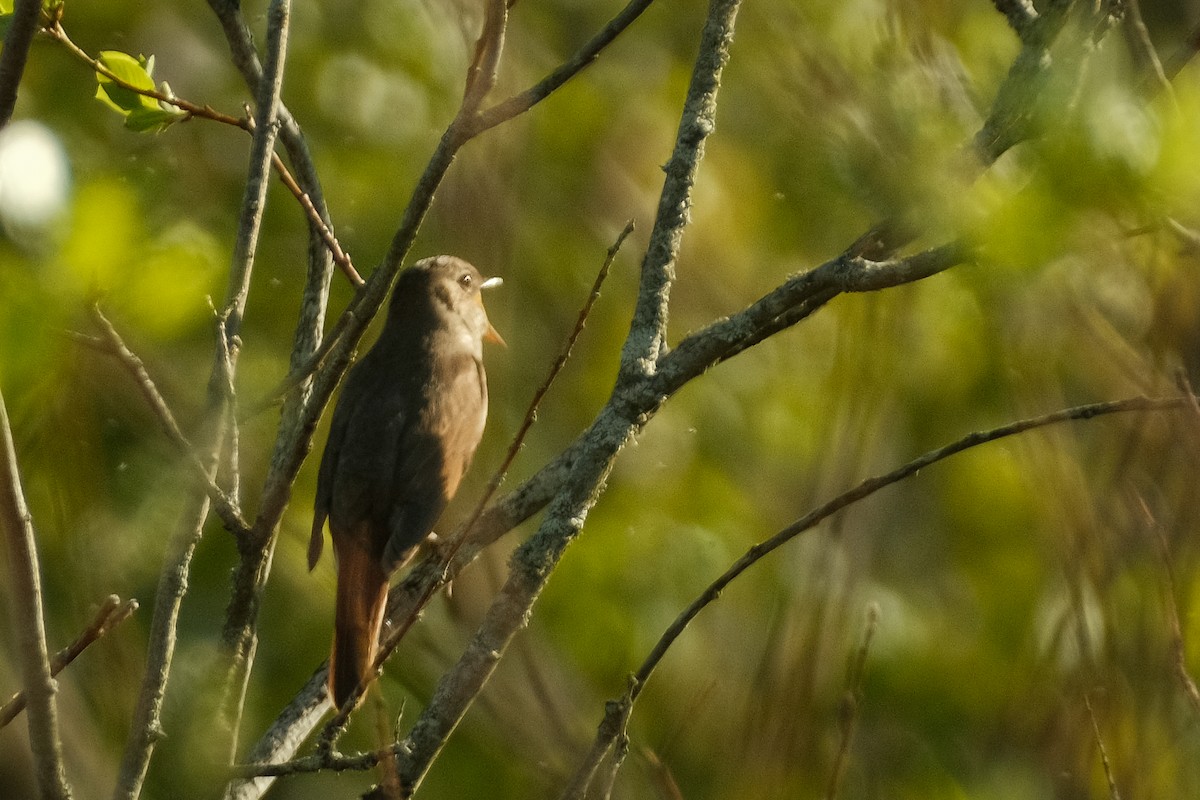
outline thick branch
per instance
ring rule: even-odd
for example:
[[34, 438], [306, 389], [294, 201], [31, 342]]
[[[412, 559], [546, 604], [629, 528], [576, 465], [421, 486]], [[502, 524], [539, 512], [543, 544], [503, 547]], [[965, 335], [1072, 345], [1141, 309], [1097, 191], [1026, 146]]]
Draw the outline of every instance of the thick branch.
[[924, 279], [961, 263], [970, 257], [969, 247], [956, 242], [918, 253], [906, 258], [877, 262], [847, 254], [790, 278], [785, 283], [736, 314], [715, 321], [686, 337], [669, 353], [661, 359], [656, 377], [660, 391], [670, 394], [710, 367], [731, 357], [794, 324], [840, 294], [876, 291]]
[[716, 102], [722, 71], [728, 59], [738, 4], [730, 3], [718, 13], [715, 6], [707, 19], [671, 157], [664, 168], [667, 176], [660, 198], [649, 245], [642, 264], [640, 289], [629, 334], [626, 339], [621, 358], [621, 372], [623, 376], [649, 375], [654, 372], [658, 358], [664, 352], [670, 291], [675, 275], [675, 264], [685, 227], [689, 223], [693, 187], [707, 137], [715, 128]]
[[1010, 26], [1022, 40], [1026, 37], [1032, 25], [1036, 22], [1038, 15], [1031, 0], [993, 0], [994, 5], [1006, 18]]
[[[999, 89], [988, 117], [974, 140], [977, 154], [984, 165], [990, 165], [1010, 148], [1034, 135], [1037, 127], [1037, 99], [1046, 85], [1054, 64], [1049, 50], [1064, 26], [1073, 0], [1050, 0], [1043, 12], [1035, 18], [1009, 14], [1010, 24], [1014, 21], [1022, 40], [1022, 48]], [[1011, 10], [1024, 2], [996, 3]]]

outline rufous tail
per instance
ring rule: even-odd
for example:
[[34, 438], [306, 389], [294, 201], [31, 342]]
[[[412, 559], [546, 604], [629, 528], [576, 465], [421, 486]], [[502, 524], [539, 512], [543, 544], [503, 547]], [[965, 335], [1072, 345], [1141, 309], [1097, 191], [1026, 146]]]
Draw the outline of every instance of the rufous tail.
[[347, 542], [338, 546], [338, 572], [334, 637], [329, 672], [329, 691], [336, 707], [341, 708], [354, 693], [360, 684], [364, 686], [369, 682], [383, 620], [388, 590], [388, 576], [366, 546], [360, 546], [358, 542]]

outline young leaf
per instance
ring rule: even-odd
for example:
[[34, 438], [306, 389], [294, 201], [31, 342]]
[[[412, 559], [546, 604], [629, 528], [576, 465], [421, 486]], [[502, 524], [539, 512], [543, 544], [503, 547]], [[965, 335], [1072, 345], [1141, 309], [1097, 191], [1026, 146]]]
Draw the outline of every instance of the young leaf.
[[[153, 79], [154, 57], [139, 56], [135, 58], [121, 51], [102, 51], [99, 56], [99, 61], [114, 77], [97, 72], [98, 85], [96, 98], [113, 110], [125, 117], [125, 127], [138, 132], [161, 131], [171, 124], [186, 117], [184, 113], [136, 90], [155, 91], [155, 85]], [[171, 95], [169, 87], [164, 81], [162, 94]]]
[[181, 119], [184, 115], [175, 111], [170, 111], [159, 108], [152, 109], [137, 109], [128, 114], [125, 121], [125, 127], [131, 130], [139, 132], [153, 131], [157, 132], [163, 130], [171, 124]]
[[97, 72], [98, 88], [96, 97], [115, 111], [127, 115], [137, 109], [157, 109], [157, 101], [139, 93], [133, 89], [154, 91], [155, 87], [154, 80], [146, 68], [147, 59], [141, 58], [137, 59], [121, 51], [102, 51], [99, 55], [99, 61], [103, 66], [125, 85], [119, 84], [106, 75]]

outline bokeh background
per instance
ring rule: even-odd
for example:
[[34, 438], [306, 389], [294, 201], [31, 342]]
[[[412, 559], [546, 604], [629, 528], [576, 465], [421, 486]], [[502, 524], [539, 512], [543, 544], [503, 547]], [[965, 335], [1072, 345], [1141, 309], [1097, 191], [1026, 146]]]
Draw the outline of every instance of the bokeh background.
[[[973, 181], [964, 178], [965, 151], [1020, 46], [1002, 16], [984, 0], [761, 0], [744, 6], [680, 261], [670, 323], [674, 339], [839, 253], [874, 222], [896, 214], [921, 219], [926, 246], [968, 235], [981, 246], [978, 261], [904, 288], [839, 298], [811, 318], [705, 375], [672, 399], [621, 458], [604, 494], [516, 642], [422, 787], [426, 797], [554, 797], [588, 745], [604, 709], [677, 613], [743, 551], [841, 490], [964, 434], [1077, 403], [1170, 392], [1200, 374], [1200, 168], [1200, 65], [1188, 61], [1166, 91], [1148, 88], [1120, 25], [1089, 52], [1081, 81], [1064, 76], [1041, 101], [1046, 131]], [[848, 664], [863, 641], [869, 607], [878, 609], [839, 796], [847, 798], [1109, 798], [1100, 742], [1122, 798], [1200, 797], [1200, 716], [1177, 679], [1172, 619], [1177, 609], [1185, 664], [1200, 672], [1197, 415], [1176, 413], [1077, 422], [969, 451], [856, 505], [757, 565], [699, 617], [672, 650], [633, 711], [630, 755], [615, 788], [622, 798], [823, 798], [842, 739]], [[186, 424], [198, 420], [213, 353], [209, 297], [223, 297], [249, 142], [243, 132], [196, 119], [158, 134], [134, 134], [96, 100], [93, 74], [52, 40], [34, 45], [14, 124], [0, 138], [0, 376], [38, 534], [51, 647], [66, 645], [108, 593], [139, 599], [142, 609], [61, 675], [59, 699], [70, 777], [82, 799], [110, 793], [137, 691], [157, 576], [188, 477], [129, 378], [112, 359], [73, 343], [66, 330], [90, 331], [85, 305], [96, 295]], [[609, 246], [629, 218], [637, 222], [569, 365], [552, 391], [507, 484], [513, 486], [568, 444], [606, 400], [633, 304], [637, 274], [703, 21], [702, 0], [657, 3], [587, 71], [533, 111], [467, 145], [443, 184], [412, 255], [453, 252], [506, 279], [488, 307], [509, 348], [488, 352], [493, 414], [474, 468], [441, 528], [462, 519], [495, 467], [568, 331]], [[455, 109], [480, 12], [468, 0], [366, 0], [358, 4], [295, 3], [284, 98], [305, 129], [342, 243], [364, 273], [382, 256], [425, 161]], [[236, 553], [229, 535], [212, 522], [195, 559], [159, 744], [145, 797], [213, 796], [215, 778], [199, 756], [212, 733], [218, 639]], [[328, 653], [334, 574], [327, 560], [309, 575], [305, 560], [316, 459], [296, 483], [267, 592], [243, 738], [251, 743]], [[155, 76], [182, 97], [237, 115], [248, 97], [205, 3], [67, 2], [64, 26], [81, 48], [156, 56]], [[238, 391], [244, 402], [261, 397], [284, 376], [304, 276], [305, 220], [293, 197], [273, 183], [246, 316]], [[535, 521], [495, 545], [432, 605], [387, 667], [383, 694], [404, 728], [458, 655], [505, 574], [505, 557]], [[558, 0], [514, 6], [497, 97], [522, 89], [557, 65], [619, 9], [617, 3]], [[1141, 0], [1141, 12], [1164, 63], [1187, 50], [1200, 16], [1196, 0]], [[244, 424], [241, 447], [246, 507], [253, 510], [277, 423], [270, 411]], [[23, 718], [0, 732], [0, 798], [32, 797]], [[281, 779], [273, 798], [357, 797], [373, 779], [360, 774]], [[0, 692], [20, 685], [9, 614], [0, 619]], [[378, 726], [365, 708], [344, 747], [376, 747]], [[331, 310], [344, 308], [352, 289], [336, 275]], [[261, 41], [264, 1], [243, 5]]]

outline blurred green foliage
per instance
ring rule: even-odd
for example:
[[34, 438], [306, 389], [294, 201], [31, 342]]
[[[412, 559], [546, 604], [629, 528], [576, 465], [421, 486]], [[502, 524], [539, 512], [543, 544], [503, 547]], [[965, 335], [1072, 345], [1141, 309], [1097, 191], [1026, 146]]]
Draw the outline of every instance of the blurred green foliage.
[[[1041, 102], [1045, 130], [972, 181], [968, 148], [1019, 46], [991, 3], [936, 0], [765, 0], [744, 6], [680, 261], [672, 308], [672, 337], [739, 309], [796, 272], [834, 257], [874, 222], [894, 214], [921, 221], [924, 246], [964, 235], [980, 245], [977, 262], [883, 294], [848, 296], [684, 388], [621, 457], [604, 494], [514, 646], [421, 789], [427, 797], [553, 797], [590, 741], [603, 710], [676, 614], [741, 552], [840, 491], [966, 433], [1075, 403], [1170, 391], [1200, 371], [1200, 164], [1200, 72], [1189, 62], [1165, 91], [1148, 89], [1120, 29], [1089, 51], [1080, 82], [1063, 75]], [[695, 621], [669, 654], [635, 709], [619, 798], [823, 797], [839, 746], [847, 662], [861, 643], [867, 605], [879, 607], [841, 798], [1095, 798], [1109, 796], [1087, 697], [1122, 798], [1200, 797], [1200, 727], [1175, 674], [1169, 595], [1177, 602], [1187, 666], [1200, 672], [1196, 421], [1186, 414], [1083, 422], [972, 450], [856, 505], [755, 566]], [[66, 208], [41, 228], [0, 242], [0, 372], [41, 548], [51, 646], [67, 644], [107, 593], [140, 599], [142, 611], [73, 664], [59, 683], [69, 773], [83, 799], [110, 792], [140, 678], [155, 584], [187, 476], [129, 378], [113, 361], [64, 335], [90, 329], [85, 305], [97, 298], [154, 376], [185, 427], [198, 421], [213, 351], [211, 298], [222, 298], [250, 139], [241, 131], [194, 119], [152, 135], [123, 128], [136, 97], [95, 102], [96, 76], [53, 41], [38, 41], [32, 53], [16, 116], [47, 125], [69, 153], [73, 183]], [[572, 324], [605, 251], [628, 218], [638, 222], [568, 367], [547, 399], [508, 485], [530, 475], [588, 424], [610, 390], [704, 12], [701, 0], [656, 4], [588, 70], [531, 112], [467, 145], [440, 189], [413, 256], [453, 251], [507, 281], [488, 308], [509, 349], [488, 352], [493, 414], [474, 468], [442, 528], [469, 511]], [[424, 163], [457, 106], [480, 11], [462, 0], [374, 0], [358, 4], [296, 4], [283, 94], [313, 149], [340, 240], [365, 274], [382, 255]], [[218, 692], [216, 648], [236, 549], [214, 522], [196, 555], [148, 798], [211, 795], [214, 778], [201, 765]], [[307, 466], [295, 488], [268, 587], [243, 739], [251, 743], [328, 652], [333, 571], [303, 567], [315, 471]], [[205, 4], [67, 3], [63, 25], [87, 52], [149, 53], [178, 96], [237, 116], [248, 97]], [[306, 224], [295, 199], [273, 183], [243, 333], [239, 396], [252, 404], [285, 375], [304, 274]], [[405, 727], [460, 651], [505, 575], [505, 554], [536, 522], [503, 539], [433, 604], [387, 668], [383, 694]], [[619, 8], [615, 3], [515, 4], [497, 96], [523, 89], [562, 61]], [[1200, 22], [1200, 4], [1142, 0], [1152, 40], [1168, 62]], [[253, 509], [276, 429], [274, 413], [247, 420], [240, 440], [247, 508]], [[23, 720], [0, 731], [0, 798], [30, 796]], [[283, 778], [275, 798], [357, 797], [370, 775]], [[0, 688], [20, 684], [7, 614], [0, 632]], [[366, 707], [344, 747], [376, 747], [377, 725]], [[343, 309], [352, 290], [336, 275], [331, 312]], [[260, 42], [265, 3], [244, 6]]]

